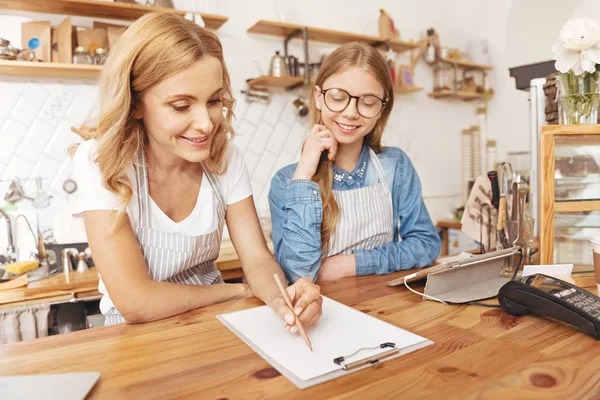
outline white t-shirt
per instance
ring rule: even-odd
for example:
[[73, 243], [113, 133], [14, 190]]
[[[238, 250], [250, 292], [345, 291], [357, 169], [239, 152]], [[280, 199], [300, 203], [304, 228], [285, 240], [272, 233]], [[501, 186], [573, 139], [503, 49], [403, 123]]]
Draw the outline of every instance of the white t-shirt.
[[[73, 220], [70, 224], [71, 229], [78, 225], [83, 232], [83, 212], [98, 210], [121, 210], [121, 204], [119, 198], [102, 185], [102, 178], [98, 166], [95, 161], [98, 143], [93, 139], [80, 144], [73, 159], [74, 174], [78, 187], [77, 193], [78, 197], [74, 201], [74, 206], [71, 212]], [[204, 235], [214, 231], [217, 227], [215, 202], [212, 187], [207, 179], [202, 179], [196, 205], [188, 217], [177, 223], [172, 220], [150, 199], [150, 221], [152, 229], [190, 236]], [[215, 175], [221, 186], [226, 204], [231, 205], [252, 195], [251, 183], [242, 153], [231, 141], [225, 155], [228, 165], [227, 171], [222, 175]], [[139, 214], [137, 184], [135, 170], [133, 164], [127, 169], [127, 174], [132, 184], [133, 195], [126, 209], [134, 232], [139, 225]], [[100, 310], [105, 315], [114, 305], [101, 278], [99, 284], [99, 291], [104, 295], [100, 303]]]
[[[74, 156], [73, 163], [75, 177], [78, 187], [78, 196], [71, 214], [76, 218], [82, 218], [82, 213], [86, 211], [101, 210], [118, 210], [122, 207], [119, 197], [105, 188], [102, 184], [102, 177], [95, 159], [98, 145], [97, 140], [93, 139], [81, 143]], [[188, 217], [179, 222], [174, 222], [150, 199], [150, 221], [152, 229], [190, 236], [197, 236], [207, 234], [217, 229], [216, 212], [216, 206], [212, 188], [208, 180], [203, 178], [195, 207]], [[221, 175], [215, 175], [220, 184], [226, 204], [231, 205], [252, 195], [251, 181], [241, 151], [230, 141], [225, 155], [228, 165], [227, 171]], [[126, 171], [132, 185], [133, 195], [126, 209], [133, 229], [136, 230], [139, 224], [139, 212], [137, 187], [135, 170], [133, 164]]]

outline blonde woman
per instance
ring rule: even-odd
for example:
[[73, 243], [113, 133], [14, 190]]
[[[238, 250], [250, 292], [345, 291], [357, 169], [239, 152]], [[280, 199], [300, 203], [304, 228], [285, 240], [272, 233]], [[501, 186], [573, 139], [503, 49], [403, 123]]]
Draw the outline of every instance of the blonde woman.
[[356, 275], [385, 274], [403, 269], [430, 265], [440, 253], [440, 239], [433, 225], [422, 199], [419, 177], [407, 155], [401, 149], [381, 146], [381, 138], [394, 103], [393, 86], [385, 59], [376, 49], [358, 42], [340, 46], [325, 59], [316, 80], [310, 103], [312, 129], [305, 141], [299, 163], [284, 167], [273, 177], [269, 197], [276, 257], [291, 281], [303, 278], [325, 282]]
[[[100, 291], [104, 294], [100, 306], [108, 324], [139, 323], [161, 319], [212, 304], [255, 295], [267, 304], [286, 322], [288, 331], [296, 332], [295, 317], [286, 307], [273, 278], [274, 274], [285, 276], [266, 246], [254, 205], [248, 174], [240, 151], [230, 142], [233, 132], [231, 125], [233, 101], [228, 72], [224, 63], [221, 44], [215, 35], [191, 22], [168, 12], [145, 15], [132, 24], [112, 50], [103, 68], [99, 116], [96, 126], [85, 134], [89, 139], [79, 146], [74, 157], [74, 165], [80, 194], [73, 215], [83, 219], [89, 243], [101, 278]], [[218, 256], [224, 222], [242, 263], [248, 284], [225, 284], [214, 262]], [[306, 279], [289, 287], [288, 292], [295, 303], [295, 313], [308, 326], [316, 322], [321, 314], [320, 288]]]

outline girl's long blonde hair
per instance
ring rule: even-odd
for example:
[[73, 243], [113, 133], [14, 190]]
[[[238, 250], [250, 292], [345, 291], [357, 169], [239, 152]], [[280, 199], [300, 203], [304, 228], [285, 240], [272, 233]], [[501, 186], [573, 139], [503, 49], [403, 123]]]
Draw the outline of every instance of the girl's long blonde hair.
[[96, 122], [74, 130], [85, 139], [99, 138], [99, 144], [96, 160], [103, 179], [103, 185], [121, 198], [122, 206], [119, 215], [124, 212], [132, 196], [132, 184], [126, 173], [127, 168], [135, 161], [137, 153], [144, 148], [147, 139], [143, 121], [135, 119], [132, 114], [144, 94], [151, 88], [163, 80], [186, 69], [205, 56], [216, 57], [221, 63], [222, 67], [224, 92], [223, 97], [224, 117], [213, 136], [209, 158], [203, 163], [212, 173], [221, 174], [226, 170], [227, 166], [223, 159], [229, 141], [233, 136], [232, 120], [234, 100], [232, 94], [229, 74], [224, 61], [221, 43], [215, 34], [180, 16], [170, 13], [161, 12], [148, 14], [135, 21], [118, 40], [105, 62], [100, 80], [100, 93], [99, 114]]
[[[382, 111], [381, 116], [374, 128], [365, 138], [367, 145], [377, 153], [382, 149], [381, 141], [384, 129], [393, 107], [394, 99], [393, 85], [387, 63], [381, 53], [373, 47], [360, 43], [353, 42], [341, 46], [326, 57], [319, 71], [315, 84], [321, 88], [329, 77], [355, 67], [362, 68], [371, 73], [383, 86], [386, 105]], [[340, 215], [339, 207], [333, 195], [333, 163], [327, 159], [327, 152], [324, 152], [321, 156], [316, 172], [312, 179], [319, 184], [323, 207], [321, 230], [321, 239], [323, 251], [327, 251], [330, 239], [333, 235]], [[323, 123], [321, 113], [317, 108], [314, 96], [310, 96], [310, 102], [309, 106], [311, 126]]]

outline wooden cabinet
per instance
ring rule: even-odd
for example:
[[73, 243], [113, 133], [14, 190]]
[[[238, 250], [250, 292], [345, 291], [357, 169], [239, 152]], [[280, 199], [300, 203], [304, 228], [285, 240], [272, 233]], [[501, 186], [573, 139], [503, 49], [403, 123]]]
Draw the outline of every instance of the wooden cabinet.
[[540, 235], [540, 260], [541, 264], [566, 263], [575, 264], [575, 273], [585, 273], [593, 271], [592, 247], [589, 238], [600, 233], [600, 125], [550, 125], [542, 127], [541, 133], [540, 164], [540, 219], [539, 223]]

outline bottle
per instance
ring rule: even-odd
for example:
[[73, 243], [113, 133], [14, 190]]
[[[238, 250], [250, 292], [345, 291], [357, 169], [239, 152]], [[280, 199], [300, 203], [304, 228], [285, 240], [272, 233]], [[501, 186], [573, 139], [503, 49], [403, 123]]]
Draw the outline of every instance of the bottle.
[[106, 50], [100, 47], [95, 50], [93, 58], [93, 64], [98, 65], [103, 65], [107, 54]]
[[91, 56], [85, 48], [86, 47], [79, 46], [75, 48], [75, 52], [73, 56], [73, 63], [76, 64], [93, 64], [93, 60]]
[[379, 23], [379, 37], [386, 40], [393, 38], [392, 31], [392, 26], [391, 21], [385, 9], [381, 8], [380, 10]]
[[427, 31], [427, 35], [429, 39], [429, 41], [426, 49], [423, 55], [424, 61], [428, 64], [432, 64], [436, 61], [437, 57], [437, 51], [435, 42], [434, 38], [435, 36], [435, 32], [433, 28], [429, 28]]

